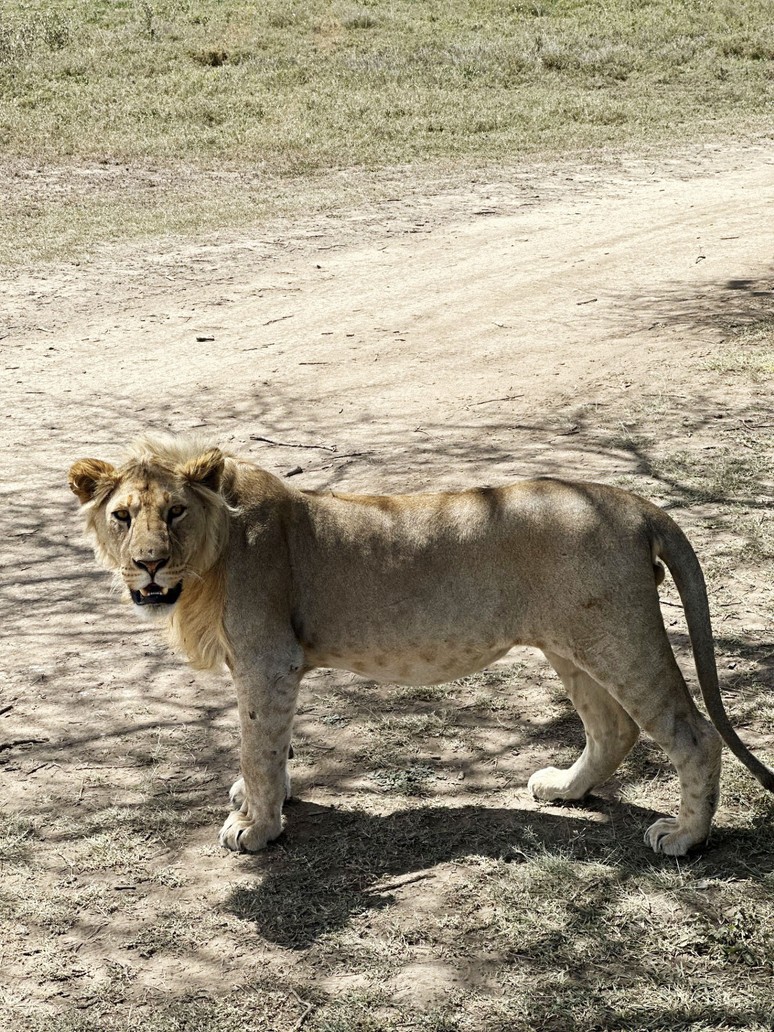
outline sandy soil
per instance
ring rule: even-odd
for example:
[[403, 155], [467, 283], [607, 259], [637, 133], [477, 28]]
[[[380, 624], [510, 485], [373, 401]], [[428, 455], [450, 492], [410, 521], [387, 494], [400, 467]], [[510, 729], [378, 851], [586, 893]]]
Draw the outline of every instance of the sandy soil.
[[[638, 472], [637, 453], [610, 444], [609, 432], [658, 397], [676, 398], [664, 427], [680, 448], [684, 414], [699, 422], [727, 415], [735, 400], [704, 368], [733, 325], [758, 318], [771, 302], [774, 161], [765, 147], [708, 147], [664, 161], [614, 160], [605, 168], [531, 168], [510, 177], [425, 193], [407, 178], [396, 174], [394, 200], [296, 223], [194, 242], [173, 240], [106, 249], [79, 264], [15, 273], [0, 280], [0, 353], [2, 357], [3, 547], [0, 737], [3, 800], [9, 811], [34, 816], [40, 837], [39, 868], [54, 885], [67, 874], [68, 823], [104, 814], [106, 794], [114, 807], [140, 805], [144, 764], [189, 797], [204, 818], [165, 840], [158, 864], [183, 870], [183, 898], [218, 900], [224, 888], [256, 876], [256, 861], [223, 855], [214, 843], [236, 761], [235, 706], [226, 678], [193, 675], [111, 595], [84, 542], [65, 471], [78, 456], [120, 459], [123, 442], [148, 428], [195, 429], [304, 486], [388, 491], [504, 481], [533, 473], [556, 473], [617, 481]], [[298, 736], [309, 745], [295, 787], [309, 805], [345, 804], [358, 775], [346, 768], [346, 727], [337, 730], [324, 701], [331, 685], [354, 691], [356, 681], [322, 673], [310, 679], [301, 707]], [[61, 945], [104, 965], [163, 904], [163, 885], [141, 888], [146, 910], [107, 924], [90, 912]], [[54, 981], [33, 973], [33, 958], [12, 959], [17, 999], [66, 1006]], [[525, 778], [548, 746], [524, 736], [524, 756], [510, 758], [509, 798], [526, 810]], [[228, 929], [210, 957], [233, 981], [246, 962]], [[491, 771], [471, 767], [466, 782], [451, 778], [440, 796], [463, 803], [470, 784], [488, 785]], [[140, 982], [147, 990], [183, 977], [173, 961], [145, 972], [135, 950]], [[184, 967], [187, 986], [211, 973], [202, 951]], [[544, 675], [526, 658], [528, 688], [539, 687]], [[765, 628], [767, 618], [753, 606], [745, 626]], [[325, 751], [330, 740], [342, 746], [338, 760]], [[652, 497], [670, 493], [649, 481]], [[395, 989], [410, 992], [413, 974]], [[314, 827], [314, 808], [300, 818]]]

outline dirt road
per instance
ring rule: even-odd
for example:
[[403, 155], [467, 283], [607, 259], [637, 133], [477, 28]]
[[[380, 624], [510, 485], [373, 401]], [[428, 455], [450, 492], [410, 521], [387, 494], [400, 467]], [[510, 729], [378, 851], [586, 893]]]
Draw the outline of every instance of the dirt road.
[[[771, 294], [773, 162], [764, 147], [728, 151], [718, 146], [658, 167], [640, 161], [599, 170], [530, 170], [505, 183], [478, 182], [466, 190], [412, 196], [407, 183], [396, 201], [316, 220], [303, 227], [272, 226], [270, 232], [202, 243], [139, 244], [97, 256], [79, 265], [8, 280], [2, 286], [6, 433], [12, 466], [24, 490], [30, 464], [57, 477], [74, 455], [97, 447], [112, 453], [123, 440], [149, 427], [202, 428], [233, 448], [247, 449], [270, 468], [304, 465], [304, 486], [346, 478], [349, 485], [374, 482], [370, 464], [378, 463], [381, 487], [424, 484], [420, 465], [432, 461], [434, 476], [456, 481], [513, 475], [513, 442], [503, 440], [503, 459], [492, 464], [492, 427], [515, 426], [538, 415], [550, 424], [568, 403], [585, 401], [624, 377], [636, 387], [673, 378], [676, 355], [681, 363], [707, 351], [727, 330], [730, 317], [747, 318]], [[368, 461], [336, 462], [321, 476], [313, 471], [324, 454], [284, 452], [251, 440], [253, 435], [360, 451]]]
[[[771, 308], [774, 158], [764, 146], [704, 148], [671, 161], [611, 161], [607, 168], [531, 168], [508, 178], [427, 192], [397, 175], [394, 199], [369, 207], [194, 243], [174, 240], [109, 248], [78, 264], [9, 275], [0, 283], [0, 350], [2, 357], [3, 628], [0, 745], [9, 810], [34, 817], [41, 837], [36, 883], [62, 878], [61, 846], [78, 822], [115, 830], [142, 801], [148, 764], [162, 781], [189, 770], [197, 823], [165, 831], [166, 864], [196, 859], [188, 896], [216, 898], [225, 869], [234, 880], [251, 870], [216, 850], [215, 839], [236, 761], [234, 700], [224, 678], [195, 676], [126, 613], [81, 540], [75, 501], [66, 489], [66, 470], [78, 456], [120, 459], [123, 442], [148, 429], [195, 430], [283, 475], [294, 473], [297, 486], [385, 490], [493, 483], [537, 472], [636, 482], [641, 454], [616, 439], [658, 403], [663, 416], [661, 447], [678, 450], [710, 420], [734, 409], [733, 389], [707, 372], [707, 362], [734, 325], [758, 319]], [[160, 904], [164, 887], [150, 887], [140, 908], [102, 930], [98, 914], [85, 911], [77, 937], [93, 942], [78, 956], [103, 965]], [[53, 977], [42, 960], [15, 959], [18, 991], [51, 1002]], [[333, 732], [318, 701], [331, 680], [319, 674], [301, 711], [300, 733], [321, 739]], [[325, 799], [326, 782], [309, 772], [301, 793]], [[766, 407], [769, 399], [747, 388], [738, 410]], [[651, 479], [645, 486], [656, 499], [670, 488]], [[164, 970], [168, 985], [177, 978], [174, 958]], [[189, 959], [181, 985], [198, 977]]]

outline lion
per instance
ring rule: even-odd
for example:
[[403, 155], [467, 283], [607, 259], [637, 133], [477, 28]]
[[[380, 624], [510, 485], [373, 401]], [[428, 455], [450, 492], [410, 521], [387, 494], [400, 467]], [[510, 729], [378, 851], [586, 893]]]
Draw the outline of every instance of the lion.
[[[706, 840], [718, 800], [722, 739], [768, 790], [774, 792], [774, 773], [742, 744], [728, 720], [720, 696], [707, 594], [700, 564], [686, 536], [666, 513], [638, 495], [597, 483], [540, 477], [506, 486], [421, 494], [367, 495], [297, 489], [254, 464], [191, 438], [160, 435], [139, 438], [120, 467], [95, 459], [80, 459], [69, 471], [69, 485], [78, 498], [99, 559], [118, 575], [138, 613], [163, 618], [173, 641], [197, 668], [229, 668], [235, 682], [241, 731], [241, 775], [229, 792], [233, 808], [220, 831], [220, 844], [235, 851], [259, 851], [282, 833], [292, 726], [300, 683], [306, 672], [323, 667], [349, 671], [380, 682], [416, 685], [445, 682], [479, 671], [521, 644], [541, 649], [560, 678], [583, 723], [587, 742], [580, 757], [567, 769], [548, 767], [532, 774], [527, 786], [538, 801], [578, 801], [613, 775], [643, 730], [662, 748], [680, 776], [679, 815], [659, 819], [646, 830], [645, 840], [656, 852], [679, 856]], [[711, 722], [701, 715], [692, 699], [665, 632], [657, 589], [664, 576], [663, 561], [672, 574], [684, 606], [701, 691]]]

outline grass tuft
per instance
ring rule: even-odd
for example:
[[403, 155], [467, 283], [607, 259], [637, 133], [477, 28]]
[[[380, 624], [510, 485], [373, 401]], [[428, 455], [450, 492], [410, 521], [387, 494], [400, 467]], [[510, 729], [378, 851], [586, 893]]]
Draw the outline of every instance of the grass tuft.
[[0, 821], [0, 864], [13, 865], [20, 865], [26, 862], [34, 849], [37, 833], [34, 823], [29, 819], [14, 815], [4, 815]]
[[208, 67], [212, 67], [216, 68], [225, 65], [229, 60], [229, 55], [223, 48], [206, 48], [201, 50], [193, 52], [191, 56], [195, 63]]
[[370, 11], [366, 9], [360, 9], [351, 12], [345, 15], [342, 20], [342, 25], [348, 29], [371, 29], [376, 27], [379, 23], [379, 19]]

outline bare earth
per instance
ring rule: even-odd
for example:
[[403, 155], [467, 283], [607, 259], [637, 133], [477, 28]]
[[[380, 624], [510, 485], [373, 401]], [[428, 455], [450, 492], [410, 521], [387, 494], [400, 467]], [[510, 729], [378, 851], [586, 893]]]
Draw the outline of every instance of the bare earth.
[[[285, 840], [262, 857], [237, 857], [218, 850], [217, 835], [238, 763], [235, 703], [227, 678], [194, 674], [126, 610], [85, 547], [65, 471], [80, 456], [120, 459], [123, 442], [148, 429], [197, 430], [302, 486], [389, 491], [501, 483], [524, 475], [557, 474], [621, 483], [668, 505], [681, 501], [680, 485], [643, 455], [643, 440], [655, 455], [755, 446], [755, 426], [772, 418], [766, 387], [721, 375], [707, 365], [735, 328], [771, 312], [774, 163], [769, 149], [706, 147], [668, 161], [612, 160], [606, 168], [534, 167], [504, 179], [423, 190], [396, 172], [392, 199], [299, 223], [193, 242], [173, 240], [106, 248], [83, 263], [7, 275], [0, 282], [3, 479], [2, 671], [0, 685], [0, 790], [5, 811], [32, 821], [30, 863], [12, 871], [5, 885], [29, 902], [26, 920], [8, 922], [0, 947], [5, 976], [4, 1027], [23, 1028], [29, 1007], [42, 1016], [97, 1006], [102, 985], [126, 971], [124, 994], [113, 1007], [140, 1014], [157, 999], [223, 993], [259, 971], [290, 979], [312, 965], [320, 928], [393, 928], [438, 905], [465, 852], [488, 851], [479, 816], [488, 812], [499, 827], [526, 822], [542, 842], [584, 835], [601, 844], [618, 835], [611, 813], [639, 833], [650, 820], [641, 808], [538, 808], [525, 793], [528, 773], [579, 740], [541, 660], [524, 650], [508, 658], [510, 706], [506, 719], [479, 705], [488, 685], [503, 697], [503, 676], [459, 686], [439, 734], [397, 741], [394, 755], [433, 773], [423, 800], [391, 791], [375, 732], [387, 715], [436, 717], [440, 705], [322, 671], [307, 680], [298, 717], [294, 793]], [[390, 863], [369, 851], [361, 827], [346, 864], [362, 862], [360, 899], [318, 926], [282, 911], [283, 859], [324, 838], [347, 839], [354, 810], [407, 836], [417, 813], [438, 826], [450, 809], [459, 835], [446, 849], [417, 847], [413, 865]], [[400, 1005], [421, 1009], [450, 989], [497, 977], [491, 957], [455, 961], [417, 946], [392, 983]], [[712, 595], [724, 670], [723, 639], [758, 635], [770, 675], [772, 591], [734, 567]], [[676, 514], [702, 552], [716, 532], [732, 535], [716, 511], [697, 503]], [[327, 954], [314, 973], [320, 993], [350, 992], [359, 977]], [[54, 891], [63, 906], [77, 898], [79, 915], [39, 912], [33, 902]], [[308, 1011], [298, 996], [271, 1027], [297, 1029]], [[152, 933], [165, 923], [186, 947], [160, 942]], [[681, 610], [667, 609], [684, 657]]]

